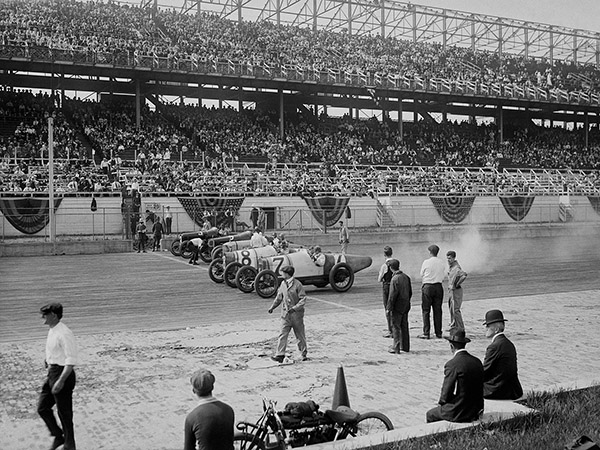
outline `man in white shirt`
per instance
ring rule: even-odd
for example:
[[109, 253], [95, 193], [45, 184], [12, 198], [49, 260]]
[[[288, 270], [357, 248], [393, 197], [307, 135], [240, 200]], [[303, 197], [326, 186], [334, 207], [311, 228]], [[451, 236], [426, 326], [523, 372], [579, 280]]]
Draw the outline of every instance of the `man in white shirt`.
[[[42, 388], [38, 401], [38, 413], [44, 421], [54, 439], [51, 449], [52, 450], [64, 445], [64, 450], [76, 450], [74, 435], [73, 422], [72, 396], [76, 381], [74, 367], [78, 362], [78, 354], [76, 340], [71, 330], [61, 322], [64, 307], [59, 303], [51, 303], [40, 308], [41, 314], [49, 328], [46, 344], [46, 358], [45, 362], [48, 368], [47, 378]], [[62, 427], [59, 427], [52, 408], [55, 404]]]
[[446, 273], [446, 266], [443, 260], [438, 258], [439, 248], [437, 245], [430, 245], [428, 249], [430, 257], [423, 262], [420, 273], [422, 278], [422, 305], [423, 327], [423, 334], [418, 336], [418, 338], [425, 339], [429, 339], [431, 326], [430, 315], [433, 309], [433, 315], [434, 331], [437, 338], [442, 338], [442, 317], [443, 291], [442, 282]]
[[250, 240], [250, 244], [251, 248], [260, 248], [265, 246], [268, 244], [268, 240], [264, 236], [261, 229], [257, 227], [258, 228], [255, 228], [254, 232]]

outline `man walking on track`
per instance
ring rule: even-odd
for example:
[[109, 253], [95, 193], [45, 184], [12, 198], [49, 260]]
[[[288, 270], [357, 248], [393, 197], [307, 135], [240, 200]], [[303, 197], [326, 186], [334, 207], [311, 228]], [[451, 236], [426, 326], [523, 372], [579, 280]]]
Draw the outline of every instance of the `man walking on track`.
[[[78, 352], [75, 337], [69, 328], [61, 322], [64, 307], [59, 303], [51, 303], [40, 308], [41, 314], [49, 328], [46, 344], [46, 357], [45, 362], [48, 369], [47, 377], [39, 396], [37, 409], [38, 413], [44, 421], [54, 439], [50, 450], [54, 450], [61, 446], [66, 450], [76, 450], [74, 435], [72, 396], [76, 381], [74, 366], [78, 361]], [[55, 404], [62, 428], [58, 426], [53, 410]]]
[[307, 360], [307, 349], [304, 322], [304, 315], [306, 295], [305, 291], [301, 282], [293, 278], [295, 271], [293, 266], [286, 266], [281, 269], [283, 280], [279, 286], [277, 296], [268, 311], [270, 315], [277, 306], [282, 305], [281, 320], [281, 330], [279, 335], [276, 355], [270, 358], [280, 363], [284, 361], [288, 338], [290, 330], [293, 329], [298, 342], [298, 348], [301, 353], [301, 357], [303, 361]]
[[343, 221], [339, 221], [340, 228], [339, 233], [339, 242], [341, 246], [341, 253], [345, 255], [347, 252], [349, 241], [350, 243], [349, 236], [349, 232], [347, 227], [344, 223]]
[[438, 257], [439, 249], [438, 245], [430, 245], [428, 249], [430, 257], [423, 262], [420, 273], [422, 278], [422, 304], [423, 326], [423, 334], [418, 336], [418, 338], [425, 339], [429, 339], [431, 325], [430, 314], [433, 309], [434, 331], [437, 338], [442, 338], [442, 314], [443, 292], [442, 282], [446, 273], [445, 263]]

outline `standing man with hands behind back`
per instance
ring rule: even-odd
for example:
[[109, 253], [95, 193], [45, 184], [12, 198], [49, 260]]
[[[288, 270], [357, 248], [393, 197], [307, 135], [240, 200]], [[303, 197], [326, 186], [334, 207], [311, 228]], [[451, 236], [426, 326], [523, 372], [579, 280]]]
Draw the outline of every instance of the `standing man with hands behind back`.
[[[49, 328], [46, 344], [46, 357], [45, 362], [48, 369], [47, 377], [39, 396], [37, 408], [38, 413], [45, 423], [54, 439], [53, 444], [49, 449], [54, 450], [64, 444], [63, 450], [76, 450], [74, 435], [72, 396], [76, 381], [74, 366], [78, 361], [78, 352], [75, 338], [71, 330], [61, 322], [64, 307], [59, 303], [51, 303], [40, 308], [41, 314]], [[52, 408], [55, 404], [62, 427], [59, 427]]]

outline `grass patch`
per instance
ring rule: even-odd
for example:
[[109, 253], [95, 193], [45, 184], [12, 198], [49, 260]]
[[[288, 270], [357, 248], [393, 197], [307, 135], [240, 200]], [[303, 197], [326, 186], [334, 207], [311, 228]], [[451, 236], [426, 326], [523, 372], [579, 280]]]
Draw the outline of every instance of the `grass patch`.
[[538, 411], [537, 414], [522, 415], [500, 423], [483, 424], [475, 427], [443, 434], [411, 439], [388, 445], [384, 448], [391, 450], [504, 450], [508, 449], [531, 450], [563, 450], [565, 446], [582, 435], [586, 435], [600, 445], [600, 385], [582, 390], [532, 393], [521, 403]]

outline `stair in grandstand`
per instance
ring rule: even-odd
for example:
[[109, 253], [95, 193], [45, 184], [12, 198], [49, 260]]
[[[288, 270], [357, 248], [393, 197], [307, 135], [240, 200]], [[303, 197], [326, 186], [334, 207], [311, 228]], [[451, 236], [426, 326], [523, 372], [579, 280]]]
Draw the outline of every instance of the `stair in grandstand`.
[[593, 80], [589, 77], [580, 73], [573, 72], [568, 74], [567, 78], [575, 82], [576, 86], [584, 90], [590, 90], [594, 89], [594, 84]]
[[379, 227], [384, 229], [391, 228], [395, 226], [395, 222], [393, 218], [390, 213], [389, 208], [381, 203], [378, 198], [376, 199], [377, 203], [377, 208], [376, 213], [377, 219], [377, 223]]
[[461, 60], [459, 64], [461, 67], [463, 72], [465, 72], [469, 74], [470, 75], [477, 75], [481, 74], [482, 70], [480, 67], [473, 63], [469, 61], [467, 61]]

